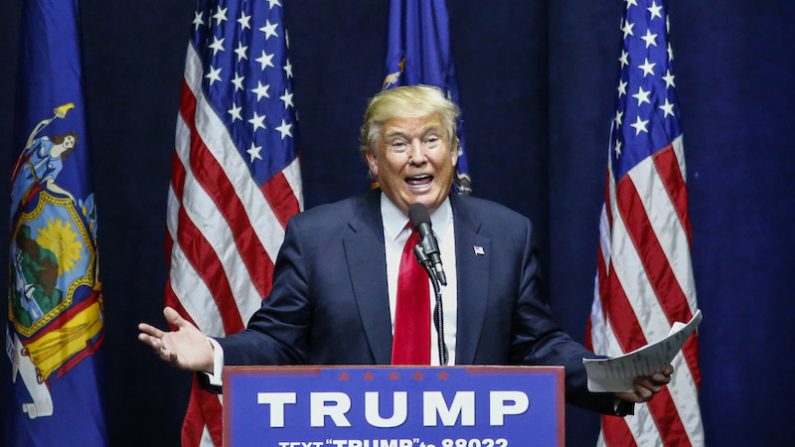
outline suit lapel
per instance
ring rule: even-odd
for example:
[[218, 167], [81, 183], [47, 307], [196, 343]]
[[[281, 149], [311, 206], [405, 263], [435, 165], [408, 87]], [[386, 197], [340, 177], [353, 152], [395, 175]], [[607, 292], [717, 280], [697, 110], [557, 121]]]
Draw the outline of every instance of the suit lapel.
[[344, 246], [355, 297], [363, 326], [376, 364], [390, 364], [392, 340], [388, 293], [383, 228], [379, 203], [379, 194], [366, 194], [362, 199], [360, 211], [349, 223], [351, 230], [344, 239]]
[[491, 258], [490, 239], [479, 234], [480, 222], [468, 212], [465, 202], [456, 196], [451, 196], [451, 201], [454, 217], [456, 248], [457, 288], [458, 295], [456, 345], [456, 364], [470, 364], [474, 361], [477, 345], [480, 338], [488, 296]]

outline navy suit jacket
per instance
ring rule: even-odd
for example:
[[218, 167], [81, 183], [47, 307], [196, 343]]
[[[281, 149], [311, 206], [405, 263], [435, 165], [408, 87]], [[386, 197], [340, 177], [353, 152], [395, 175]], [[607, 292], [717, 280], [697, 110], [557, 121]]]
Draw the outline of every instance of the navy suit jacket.
[[[290, 221], [275, 267], [272, 292], [251, 319], [245, 331], [218, 340], [224, 351], [224, 364], [229, 365], [319, 364], [390, 364], [392, 340], [383, 229], [378, 191], [321, 206], [295, 216]], [[563, 365], [566, 369], [566, 397], [569, 402], [605, 413], [615, 413], [613, 396], [588, 393], [582, 358], [595, 356], [561, 331], [551, 317], [550, 310], [541, 290], [537, 251], [533, 241], [532, 226], [528, 219], [498, 204], [481, 199], [450, 196], [455, 226], [458, 301], [456, 347], [456, 364], [484, 364]], [[484, 255], [475, 254], [474, 246], [483, 247]]]

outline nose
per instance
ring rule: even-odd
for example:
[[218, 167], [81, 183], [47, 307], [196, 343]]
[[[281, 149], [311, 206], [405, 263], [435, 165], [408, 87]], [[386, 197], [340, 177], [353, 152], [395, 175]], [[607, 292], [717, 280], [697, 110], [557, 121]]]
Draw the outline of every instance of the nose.
[[421, 165], [428, 161], [421, 141], [418, 139], [414, 139], [411, 143], [408, 153], [409, 157], [409, 163], [413, 165]]

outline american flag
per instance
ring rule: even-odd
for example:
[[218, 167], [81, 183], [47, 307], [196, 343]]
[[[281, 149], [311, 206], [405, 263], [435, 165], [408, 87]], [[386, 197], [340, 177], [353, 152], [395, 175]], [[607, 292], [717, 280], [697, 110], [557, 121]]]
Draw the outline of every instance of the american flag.
[[[287, 53], [289, 42], [283, 23], [283, 3], [279, 0], [199, 0], [193, 17], [191, 41], [188, 46], [178, 119], [168, 206], [168, 234], [166, 247], [170, 260], [170, 275], [165, 294], [165, 304], [175, 308], [207, 335], [220, 337], [240, 331], [270, 291], [274, 261], [282, 241], [287, 220], [303, 208], [299, 164], [296, 152], [296, 115], [293, 102], [292, 69]], [[182, 446], [222, 445], [221, 397], [199, 390], [195, 380], [182, 431]]]
[[[613, 357], [631, 351], [667, 335], [673, 323], [689, 321], [697, 309], [695, 287], [690, 256], [691, 232], [688, 216], [684, 150], [679, 122], [680, 114], [676, 97], [676, 83], [672, 68], [673, 53], [668, 39], [669, 23], [664, 0], [627, 0], [625, 13], [621, 25], [623, 44], [619, 60], [620, 72], [616, 113], [612, 121], [605, 203], [601, 212], [598, 266], [588, 340], [595, 352]], [[623, 418], [603, 416], [599, 445], [704, 445], [704, 439], [698, 399], [700, 376], [695, 334], [673, 361], [674, 371], [671, 383], [646, 404], [635, 405], [635, 415]]]

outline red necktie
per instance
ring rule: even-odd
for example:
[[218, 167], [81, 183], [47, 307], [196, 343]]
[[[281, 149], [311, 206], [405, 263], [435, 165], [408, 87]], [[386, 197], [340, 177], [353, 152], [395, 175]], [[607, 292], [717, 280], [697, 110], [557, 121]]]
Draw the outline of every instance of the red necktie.
[[430, 365], [430, 307], [428, 278], [423, 268], [415, 258], [413, 250], [419, 240], [419, 234], [413, 230], [404, 248], [401, 258], [398, 280], [396, 309], [392, 353], [392, 365]]

